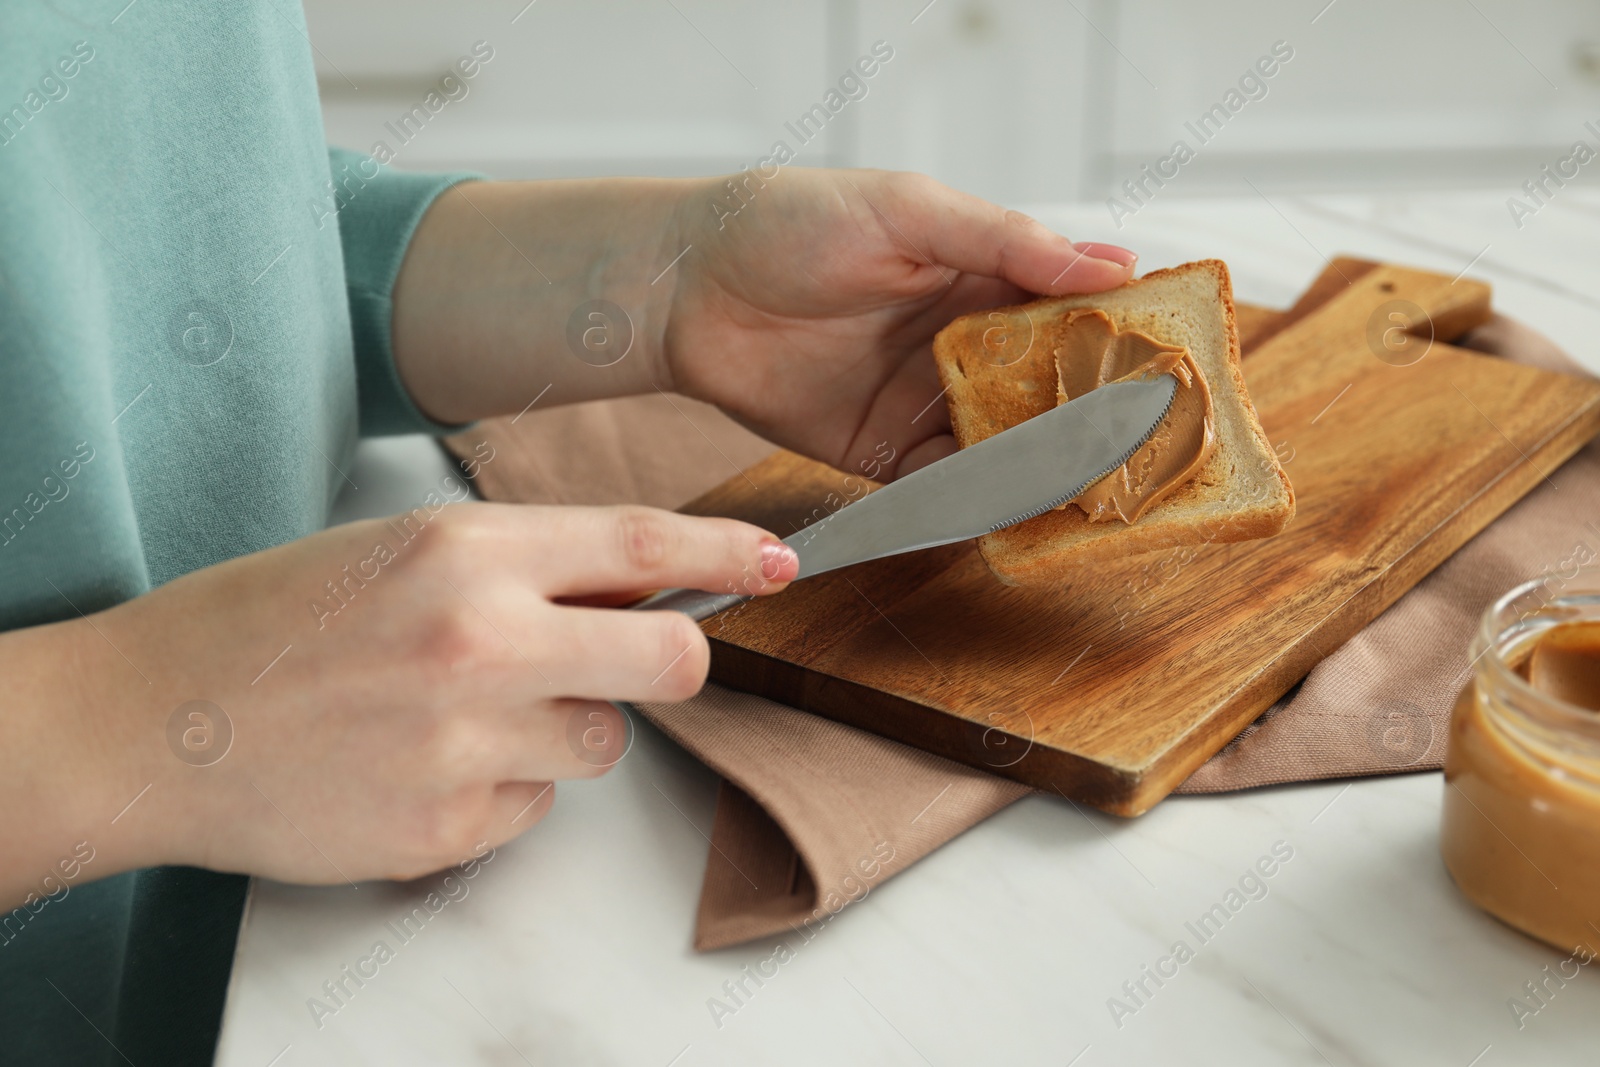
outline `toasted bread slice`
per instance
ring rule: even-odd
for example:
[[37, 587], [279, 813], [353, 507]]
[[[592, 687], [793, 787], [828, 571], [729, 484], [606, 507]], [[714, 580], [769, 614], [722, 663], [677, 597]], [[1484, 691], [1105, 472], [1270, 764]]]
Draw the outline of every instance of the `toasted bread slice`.
[[1122, 330], [1137, 330], [1160, 342], [1187, 347], [1211, 390], [1217, 440], [1215, 450], [1195, 477], [1152, 505], [1135, 523], [1092, 522], [1074, 502], [979, 539], [980, 552], [992, 572], [1009, 585], [1040, 585], [1062, 580], [1083, 564], [1181, 545], [1247, 540], [1273, 535], [1283, 529], [1295, 512], [1292, 486], [1260, 425], [1241, 374], [1230, 277], [1223, 261], [1205, 260], [1154, 272], [1108, 292], [1042, 299], [1029, 304], [969, 314], [950, 323], [934, 340], [934, 354], [958, 444], [964, 448], [1051, 409], [1059, 402], [1056, 355], [1068, 311], [1098, 308]]

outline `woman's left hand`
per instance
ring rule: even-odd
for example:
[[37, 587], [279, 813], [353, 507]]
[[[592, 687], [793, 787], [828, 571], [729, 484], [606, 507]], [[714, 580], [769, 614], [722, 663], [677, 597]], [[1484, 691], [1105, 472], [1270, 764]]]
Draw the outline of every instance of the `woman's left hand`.
[[733, 180], [738, 196], [723, 183], [686, 196], [678, 224], [688, 251], [669, 278], [674, 286], [660, 357], [672, 389], [718, 405], [764, 437], [833, 465], [888, 481], [956, 450], [931, 353], [933, 336], [953, 318], [971, 311], [1055, 294], [1102, 291], [1130, 280], [1136, 256], [1112, 244], [1074, 244], [1026, 215], [1009, 211], [914, 173], [792, 169], [763, 182], [752, 174]]

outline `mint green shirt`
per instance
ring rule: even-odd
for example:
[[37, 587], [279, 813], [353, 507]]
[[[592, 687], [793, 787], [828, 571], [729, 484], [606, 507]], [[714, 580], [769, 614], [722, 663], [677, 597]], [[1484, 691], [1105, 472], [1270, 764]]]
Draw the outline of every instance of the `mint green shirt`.
[[[10, 0], [0, 13], [0, 628], [26, 627], [109, 607], [197, 568], [298, 538], [323, 527], [358, 435], [441, 430], [414, 408], [395, 373], [389, 341], [390, 293], [412, 230], [432, 199], [455, 178], [391, 174], [364, 157], [326, 148], [304, 18], [296, 0]], [[92, 860], [76, 879], [0, 921], [0, 1062], [68, 1065], [210, 1063], [245, 880], [170, 868], [94, 882]]]

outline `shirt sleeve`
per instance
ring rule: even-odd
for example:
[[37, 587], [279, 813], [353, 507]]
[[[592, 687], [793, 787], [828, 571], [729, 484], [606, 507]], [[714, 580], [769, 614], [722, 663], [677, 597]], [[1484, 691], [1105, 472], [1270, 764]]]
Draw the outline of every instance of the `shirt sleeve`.
[[364, 437], [421, 432], [436, 435], [458, 432], [471, 424], [447, 425], [429, 418], [414, 404], [395, 367], [391, 333], [393, 288], [414, 230], [435, 198], [453, 185], [483, 177], [473, 173], [417, 174], [393, 171], [359, 152], [329, 147], [331, 175], [342, 206], [338, 213], [357, 374], [360, 434]]

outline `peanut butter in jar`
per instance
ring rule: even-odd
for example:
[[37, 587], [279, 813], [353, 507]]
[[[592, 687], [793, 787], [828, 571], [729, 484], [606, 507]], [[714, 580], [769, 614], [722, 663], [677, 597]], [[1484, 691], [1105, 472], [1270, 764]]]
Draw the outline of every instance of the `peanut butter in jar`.
[[1600, 573], [1584, 571], [1556, 591], [1544, 580], [1518, 587], [1490, 608], [1471, 650], [1472, 674], [1453, 711], [1446, 760], [1441, 846], [1446, 865], [1465, 896], [1503, 922], [1567, 952], [1600, 950]]

